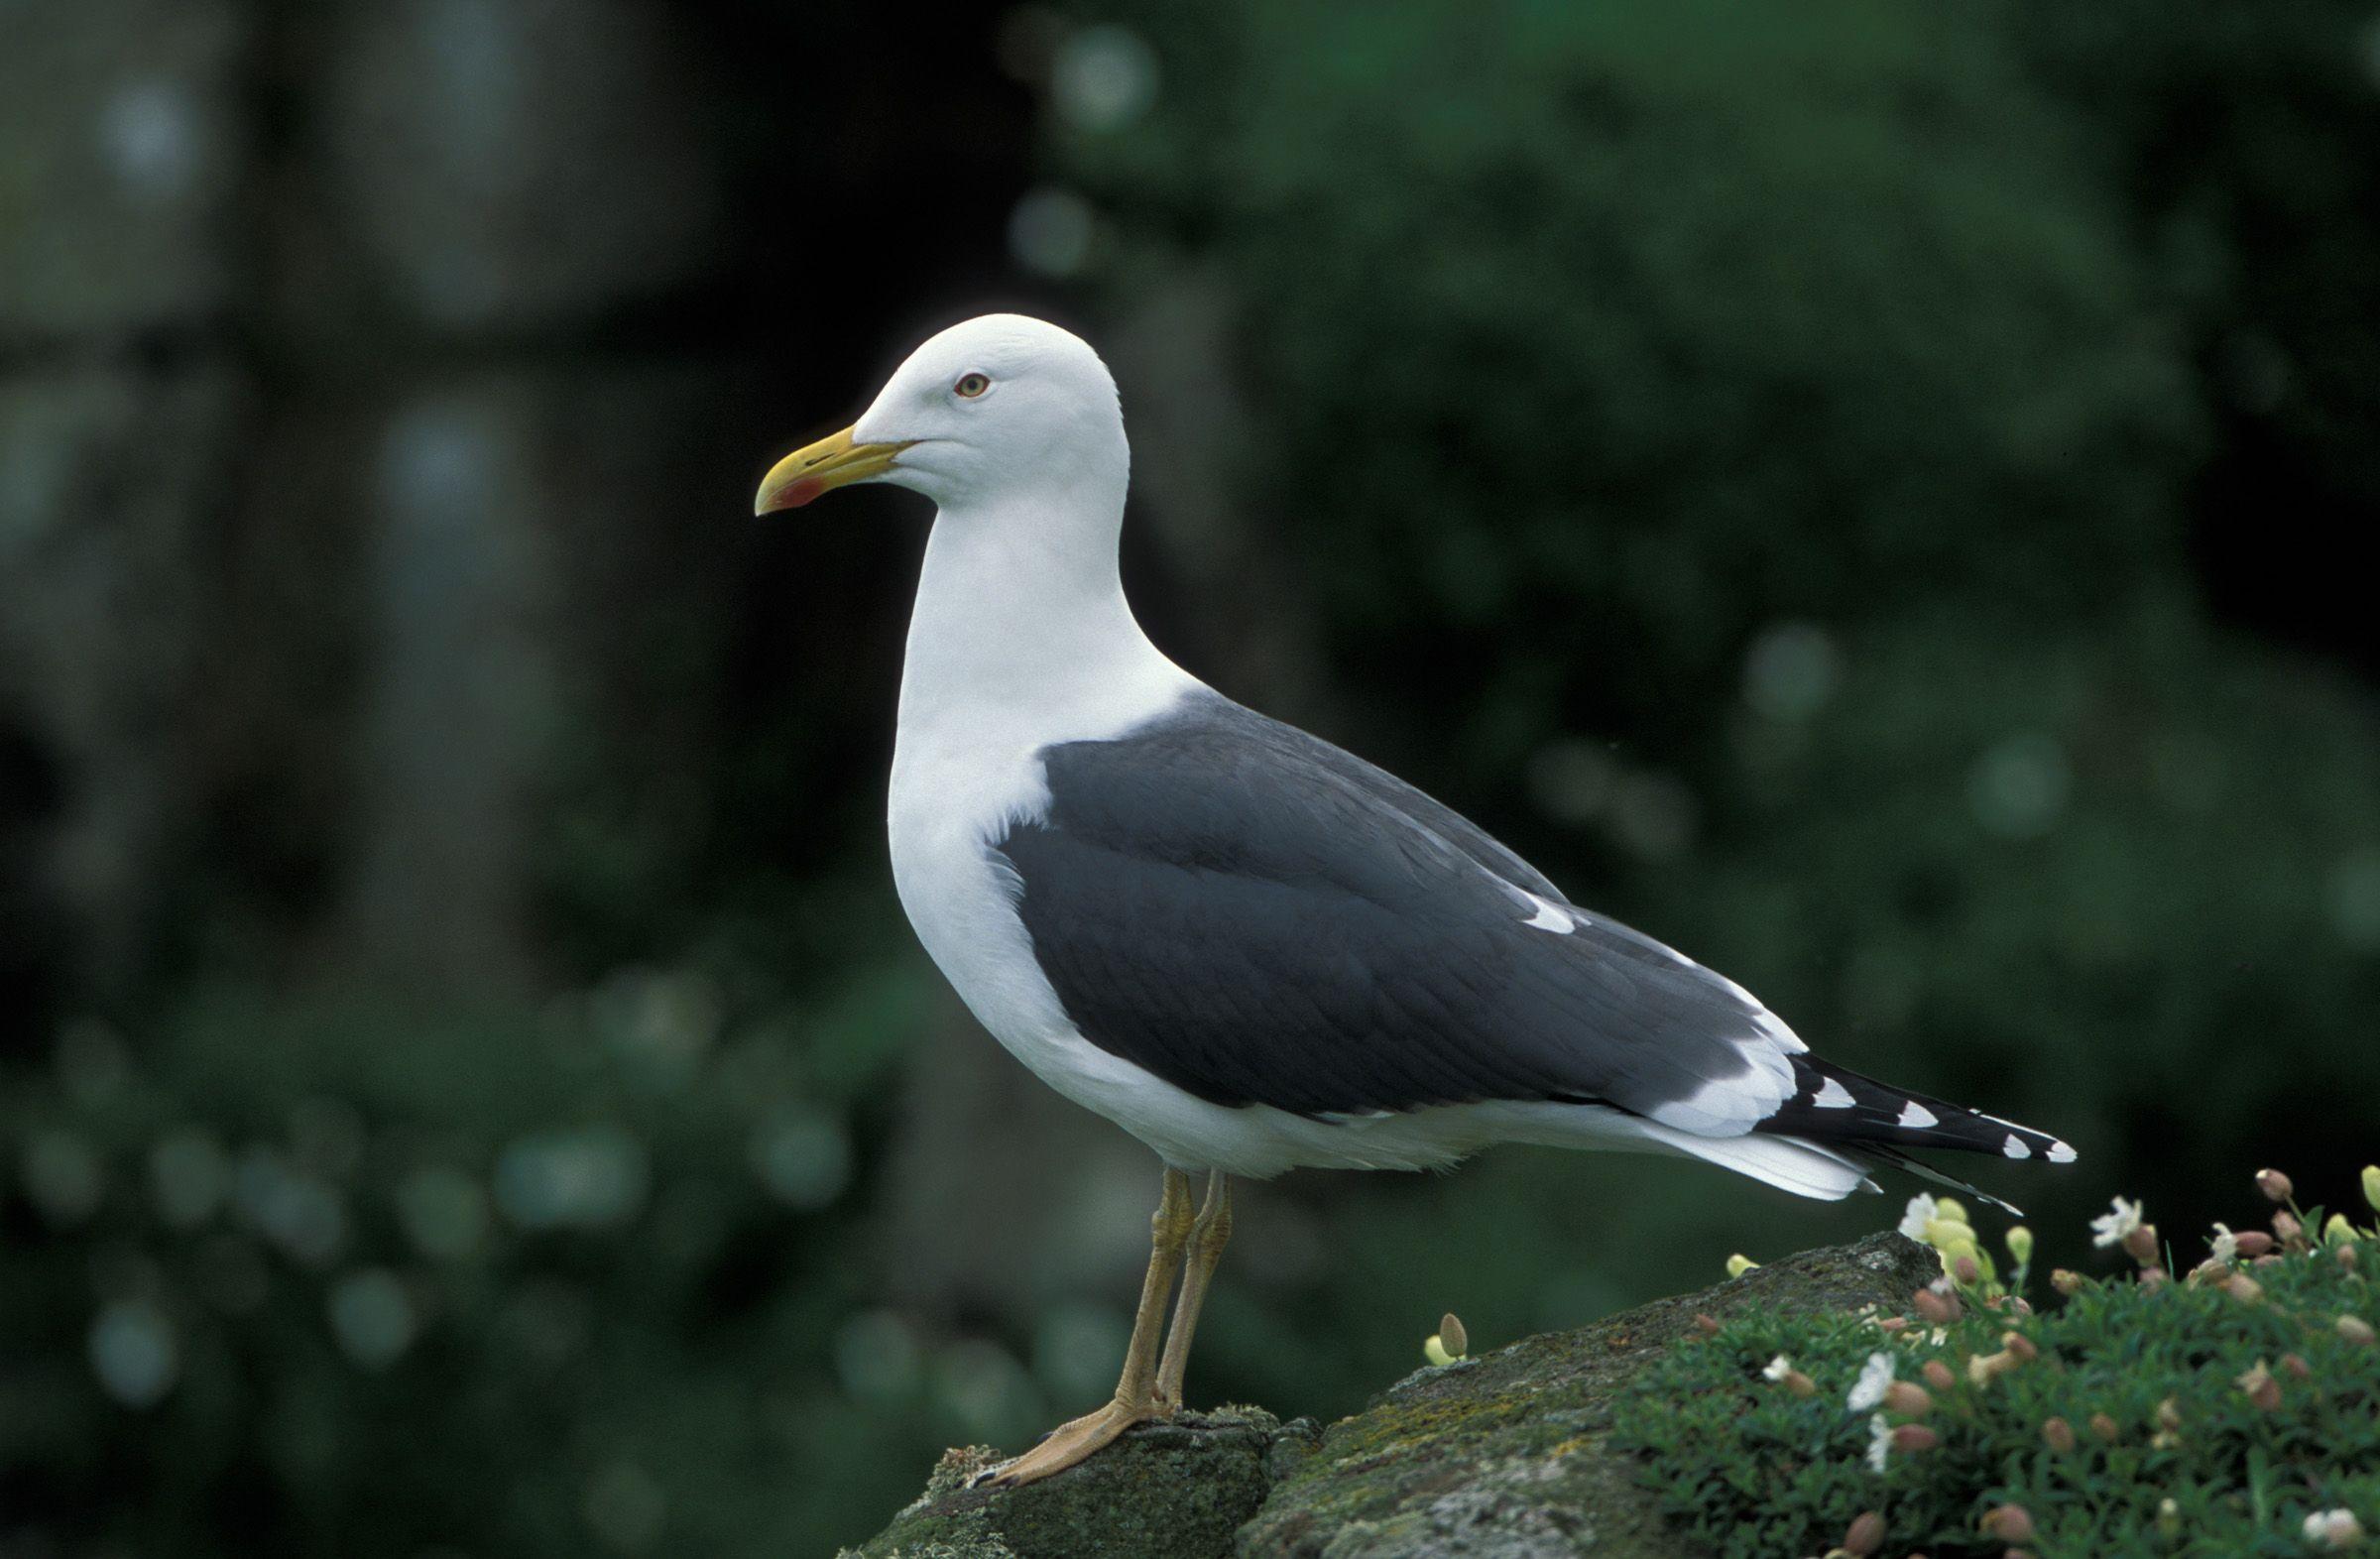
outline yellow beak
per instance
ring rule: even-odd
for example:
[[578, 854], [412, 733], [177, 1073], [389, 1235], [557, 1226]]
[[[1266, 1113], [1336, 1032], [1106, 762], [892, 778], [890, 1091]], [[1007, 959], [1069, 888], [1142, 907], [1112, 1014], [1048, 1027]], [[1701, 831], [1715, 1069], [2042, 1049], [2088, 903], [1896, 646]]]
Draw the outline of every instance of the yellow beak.
[[877, 477], [889, 470], [905, 443], [855, 443], [851, 427], [786, 455], [768, 472], [755, 499], [756, 517], [804, 506], [828, 490]]

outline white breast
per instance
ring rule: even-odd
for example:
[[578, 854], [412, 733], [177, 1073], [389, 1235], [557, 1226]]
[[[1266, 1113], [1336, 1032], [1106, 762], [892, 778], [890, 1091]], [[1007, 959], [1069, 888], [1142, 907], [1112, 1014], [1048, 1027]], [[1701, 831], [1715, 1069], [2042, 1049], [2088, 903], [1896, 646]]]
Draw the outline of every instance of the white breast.
[[1036, 962], [1016, 908], [1014, 878], [993, 849], [1015, 822], [1046, 817], [1050, 799], [1038, 751], [1057, 742], [1112, 739], [1163, 712], [1201, 684], [1150, 646], [1124, 605], [1120, 588], [1088, 600], [1048, 601], [1013, 577], [1001, 589], [984, 583], [1017, 567], [984, 525], [954, 525], [945, 519], [930, 540], [905, 660], [888, 818], [894, 882], [903, 906], [925, 949], [984, 1026], [1034, 1073], [1068, 1098], [1127, 1126], [1183, 1163], [1184, 1144], [1162, 1145], [1141, 1127], [1152, 1095], [1170, 1094], [1204, 1111], [1207, 1107], [1083, 1039]]

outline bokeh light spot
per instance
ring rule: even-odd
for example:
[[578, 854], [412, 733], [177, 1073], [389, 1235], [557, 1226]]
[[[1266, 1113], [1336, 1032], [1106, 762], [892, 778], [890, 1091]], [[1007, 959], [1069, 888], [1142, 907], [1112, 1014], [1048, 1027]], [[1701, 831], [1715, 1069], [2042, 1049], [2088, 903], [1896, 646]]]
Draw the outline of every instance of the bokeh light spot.
[[1158, 85], [1158, 60], [1153, 49], [1136, 32], [1117, 24], [1102, 24], [1081, 29], [1060, 46], [1052, 62], [1051, 91], [1057, 112], [1071, 125], [1087, 131], [1110, 132], [1126, 128], [1140, 119], [1155, 101]]
[[170, 1392], [179, 1376], [180, 1350], [174, 1325], [166, 1313], [150, 1301], [137, 1299], [114, 1302], [103, 1308], [93, 1322], [88, 1339], [88, 1360], [103, 1388], [118, 1402], [136, 1409], [152, 1408]]
[[2012, 737], [1985, 753], [1970, 771], [1967, 791], [1972, 814], [1987, 831], [2008, 839], [2037, 838], [2053, 830], [2067, 808], [2071, 786], [2071, 771], [2064, 749], [2046, 733], [2027, 733]]
[[1803, 722], [1820, 712], [1835, 695], [1841, 676], [1841, 656], [1831, 635], [1813, 623], [1793, 622], [1776, 625], [1760, 635], [1751, 645], [1745, 660], [1743, 696], [1753, 710], [1771, 719], [1786, 722]]
[[418, 1328], [418, 1314], [405, 1286], [393, 1273], [381, 1268], [367, 1268], [341, 1276], [331, 1287], [326, 1304], [333, 1333], [342, 1351], [359, 1366], [376, 1372], [393, 1364], [411, 1347]]

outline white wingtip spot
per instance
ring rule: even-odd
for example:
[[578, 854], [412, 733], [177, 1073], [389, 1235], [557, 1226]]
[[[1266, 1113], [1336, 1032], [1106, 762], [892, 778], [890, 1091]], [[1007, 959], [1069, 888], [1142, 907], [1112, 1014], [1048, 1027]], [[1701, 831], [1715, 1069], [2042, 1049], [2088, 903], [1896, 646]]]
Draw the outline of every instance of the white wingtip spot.
[[2053, 1141], [2049, 1147], [2046, 1155], [2049, 1161], [2057, 1163], [2068, 1163], [2076, 1161], [2078, 1155], [2073, 1147], [2063, 1141]]
[[1537, 907], [1537, 912], [1522, 923], [1528, 926], [1568, 935], [1576, 929], [1576, 920], [1564, 907], [1537, 894], [1527, 892], [1526, 896]]
[[1900, 1128], [1921, 1130], [1938, 1126], [1940, 1118], [1920, 1104], [1913, 1101], [1906, 1103], [1896, 1122]]
[[2032, 1148], [2018, 1137], [2012, 1134], [2005, 1138], [2003, 1150], [2006, 1156], [2012, 1159], [2026, 1159], [2032, 1155]]
[[1837, 1079], [1827, 1078], [1813, 1102], [1816, 1107], [1830, 1109], [1852, 1108], [1856, 1102], [1850, 1092]]

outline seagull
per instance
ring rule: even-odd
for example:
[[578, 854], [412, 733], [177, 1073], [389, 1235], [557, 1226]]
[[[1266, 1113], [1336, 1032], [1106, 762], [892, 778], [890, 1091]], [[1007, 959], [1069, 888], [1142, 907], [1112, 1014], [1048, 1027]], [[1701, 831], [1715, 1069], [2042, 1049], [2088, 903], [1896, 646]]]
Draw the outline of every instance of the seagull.
[[1443, 803], [1324, 740], [1236, 703], [1173, 662], [1142, 633], [1118, 572], [1130, 454], [1116, 383], [1093, 347], [1060, 326], [999, 313], [952, 326], [919, 345], [853, 425], [777, 461], [758, 490], [756, 515], [794, 509], [846, 484], [890, 482], [936, 504], [905, 646], [889, 799], [890, 851], [898, 898], [924, 948], [984, 1027], [1043, 1082], [1153, 1147], [1163, 1165], [1150, 1259], [1115, 1397], [985, 1476], [995, 1485], [1024, 1485], [1077, 1465], [1137, 1423], [1177, 1415], [1201, 1305], [1232, 1230], [1231, 1176], [1264, 1179], [1294, 1167], [1410, 1170], [1445, 1166], [1498, 1142], [1640, 1151], [1702, 1159], [1806, 1198], [1843, 1199], [1883, 1163], [1966, 1187], [1906, 1157], [1916, 1147], [2072, 1162], [2075, 1150], [2049, 1135], [1883, 1083], [1822, 1059], [1747, 990], [1657, 940], [1580, 905], [1514, 852]]

